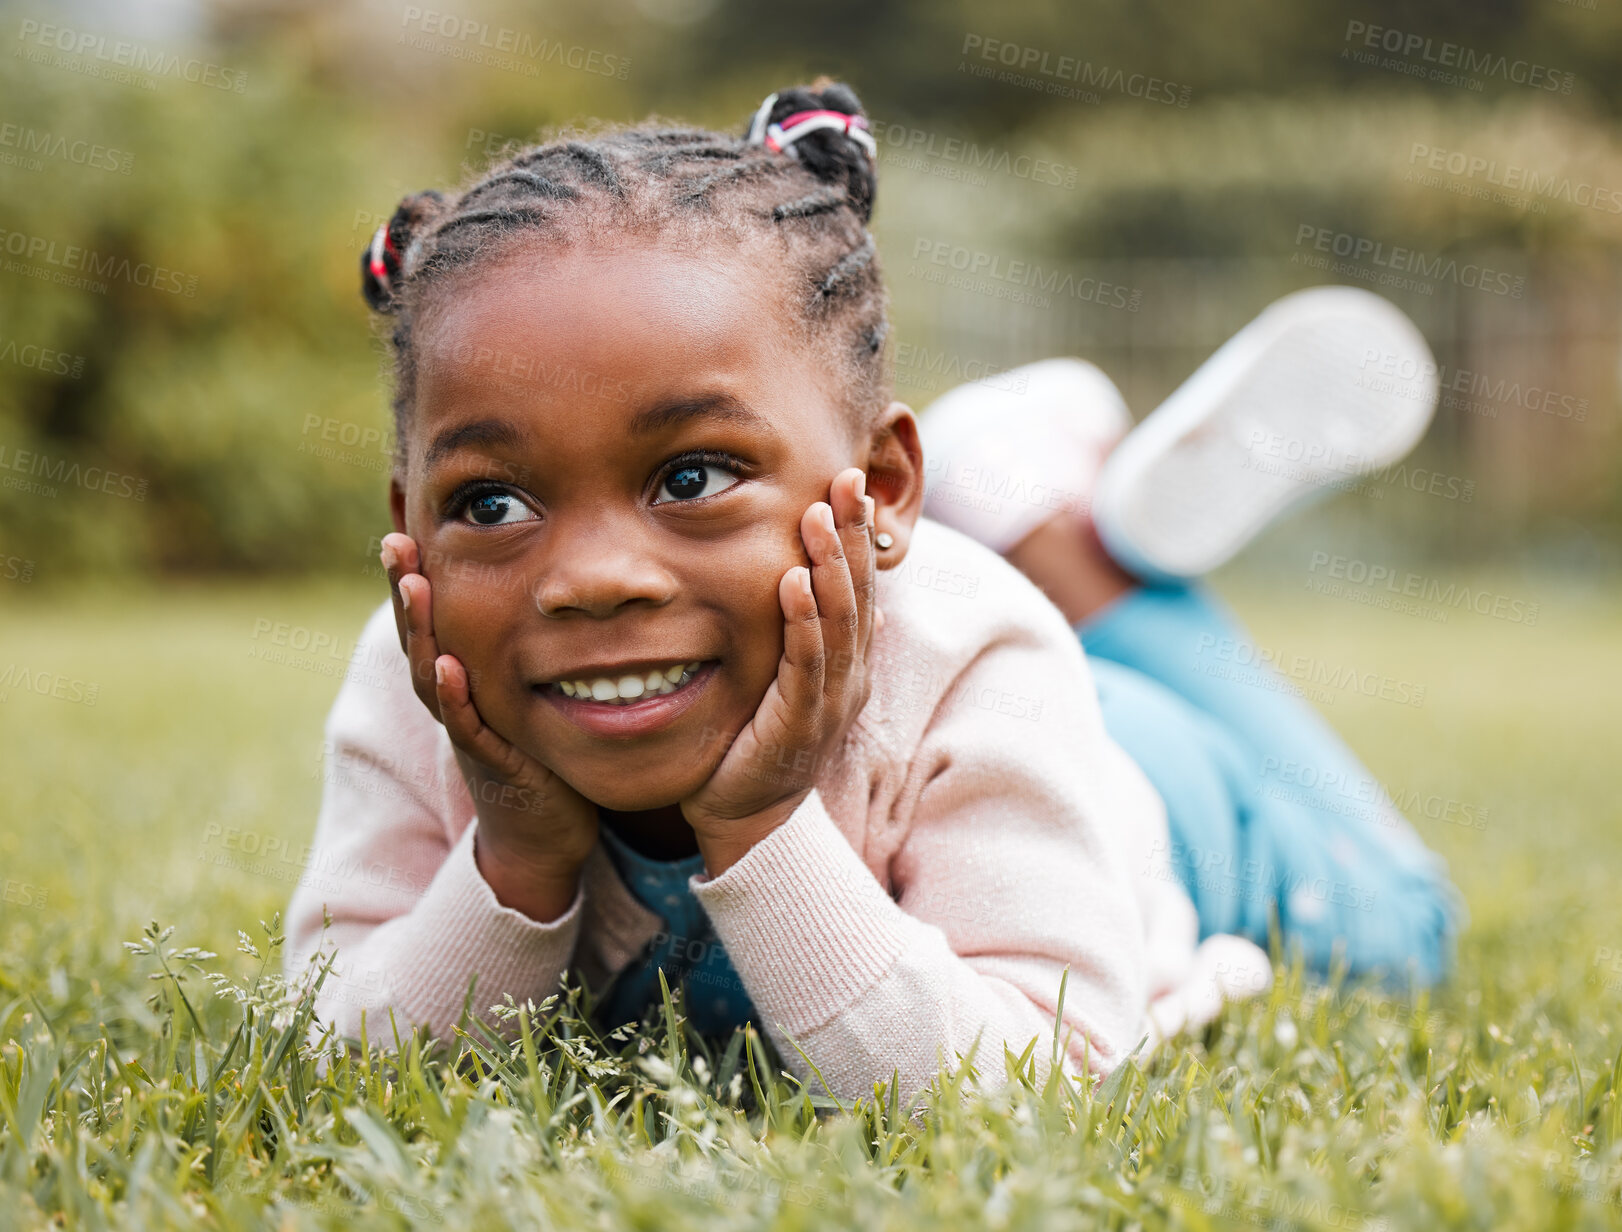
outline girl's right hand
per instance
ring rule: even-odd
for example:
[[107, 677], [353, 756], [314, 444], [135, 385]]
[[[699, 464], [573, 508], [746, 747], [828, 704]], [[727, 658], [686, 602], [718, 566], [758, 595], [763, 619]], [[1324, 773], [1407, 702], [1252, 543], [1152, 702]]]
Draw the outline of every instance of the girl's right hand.
[[415, 693], [448, 733], [479, 820], [474, 852], [480, 871], [502, 904], [546, 923], [565, 913], [575, 898], [581, 867], [598, 839], [597, 808], [545, 766], [510, 743], [484, 723], [473, 702], [467, 671], [455, 656], [439, 653], [433, 627], [431, 585], [419, 571], [420, 556], [413, 538], [393, 532], [382, 539], [381, 559], [390, 583], [394, 613]]

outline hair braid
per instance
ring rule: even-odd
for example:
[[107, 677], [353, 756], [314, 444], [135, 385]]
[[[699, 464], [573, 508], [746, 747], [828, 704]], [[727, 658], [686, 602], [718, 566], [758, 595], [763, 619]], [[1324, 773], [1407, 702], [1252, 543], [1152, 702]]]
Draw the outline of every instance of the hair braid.
[[[518, 152], [454, 198], [428, 192], [404, 200], [388, 225], [384, 279], [376, 279], [363, 252], [363, 292], [374, 309], [397, 317], [392, 336], [396, 370], [394, 406], [398, 439], [403, 440], [415, 390], [413, 322], [447, 279], [499, 259], [520, 242], [570, 243], [602, 225], [637, 234], [656, 234], [662, 229], [735, 238], [753, 229], [781, 246], [783, 283], [809, 340], [827, 348], [853, 418], [865, 422], [888, 402], [889, 384], [883, 351], [889, 331], [886, 298], [874, 242], [867, 228], [876, 194], [874, 161], [858, 142], [835, 127], [808, 134], [780, 154], [737, 136], [695, 129], [649, 125], [574, 136]], [[773, 123], [803, 111], [829, 110], [860, 116], [858, 97], [843, 84], [824, 80], [778, 93], [767, 120]]]

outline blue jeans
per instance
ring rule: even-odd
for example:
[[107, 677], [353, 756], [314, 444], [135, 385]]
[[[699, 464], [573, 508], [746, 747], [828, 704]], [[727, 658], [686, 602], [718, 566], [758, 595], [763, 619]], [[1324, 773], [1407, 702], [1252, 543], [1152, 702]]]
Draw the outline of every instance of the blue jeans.
[[1076, 628], [1093, 669], [1108, 732], [1137, 762], [1166, 802], [1170, 834], [1169, 860], [1196, 904], [1202, 936], [1231, 932], [1267, 946], [1274, 916], [1285, 951], [1320, 972], [1342, 961], [1352, 974], [1431, 984], [1448, 974], [1463, 905], [1439, 858], [1428, 850], [1373, 776], [1287, 679], [1263, 661], [1236, 617], [1201, 587], [1156, 587], [1133, 591]]

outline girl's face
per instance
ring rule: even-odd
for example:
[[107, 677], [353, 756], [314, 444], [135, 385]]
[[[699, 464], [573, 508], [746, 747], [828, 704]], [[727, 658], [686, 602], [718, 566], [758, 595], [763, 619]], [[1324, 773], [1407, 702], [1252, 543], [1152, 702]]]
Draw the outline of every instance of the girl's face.
[[[845, 466], [882, 467], [900, 439], [916, 472], [916, 428], [906, 408], [892, 405], [875, 433], [855, 433], [798, 322], [785, 316], [777, 286], [745, 258], [701, 259], [646, 242], [615, 249], [531, 247], [450, 288], [418, 325], [416, 398], [410, 421], [406, 477], [390, 491], [395, 528], [415, 539], [432, 592], [432, 618], [440, 650], [460, 659], [469, 672], [474, 701], [486, 723], [601, 806], [627, 811], [672, 805], [701, 787], [756, 710], [778, 668], [783, 642], [778, 583], [787, 568], [807, 562], [798, 531], [801, 516]], [[870, 469], [869, 488], [900, 548], [917, 513], [916, 474], [885, 483]], [[626, 681], [640, 678], [644, 697], [679, 682], [665, 697], [625, 707], [568, 695], [561, 683]]]

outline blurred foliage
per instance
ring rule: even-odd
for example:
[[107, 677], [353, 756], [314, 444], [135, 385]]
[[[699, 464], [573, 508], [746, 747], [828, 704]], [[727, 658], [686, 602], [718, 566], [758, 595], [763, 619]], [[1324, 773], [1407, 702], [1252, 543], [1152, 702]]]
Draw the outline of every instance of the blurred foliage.
[[[1255, 0], [1201, 9], [1162, 0], [1140, 3], [841, 1], [799, 8], [715, 0], [606, 0], [593, 6], [475, 0], [470, 5], [248, 0], [79, 3], [0, 5], [12, 52], [1, 60], [0, 185], [0, 526], [0, 559], [29, 558], [41, 579], [89, 570], [246, 571], [356, 567], [383, 526], [388, 443], [382, 348], [357, 294], [357, 253], [402, 193], [458, 181], [509, 142], [567, 122], [638, 119], [651, 111], [732, 128], [766, 91], [825, 72], [853, 81], [896, 145], [913, 132], [1051, 157], [1081, 172], [1071, 191], [1004, 176], [976, 190], [912, 168], [884, 171], [877, 227], [892, 272], [918, 234], [942, 235], [1063, 260], [1287, 258], [1300, 220], [1440, 251], [1487, 248], [1615, 265], [1622, 215], [1557, 203], [1537, 214], [1403, 184], [1413, 143], [1466, 150], [1622, 189], [1616, 117], [1622, 106], [1622, 9], [1563, 2], [1417, 5], [1357, 0], [1328, 8]], [[1571, 93], [1542, 91], [1489, 75], [1478, 93], [1351, 61], [1353, 22], [1571, 73]], [[970, 73], [989, 39], [1016, 46], [1021, 64], [1072, 58], [1186, 88], [1187, 106], [1159, 104], [1110, 88], [1094, 105]], [[149, 72], [150, 83], [106, 80], [40, 42], [32, 22], [212, 62], [246, 78], [241, 93]], [[1612, 528], [1622, 519], [1614, 362], [1581, 447], [1590, 475], [1561, 515]], [[51, 282], [71, 246], [177, 272], [179, 293], [112, 277], [100, 292]], [[928, 339], [940, 326], [929, 290], [893, 278], [900, 336]], [[492, 63], [480, 45], [505, 37], [622, 67], [625, 75], [572, 67], [544, 54]], [[49, 153], [57, 139], [115, 150], [117, 170]], [[1236, 326], [1260, 303], [1234, 306]]]

